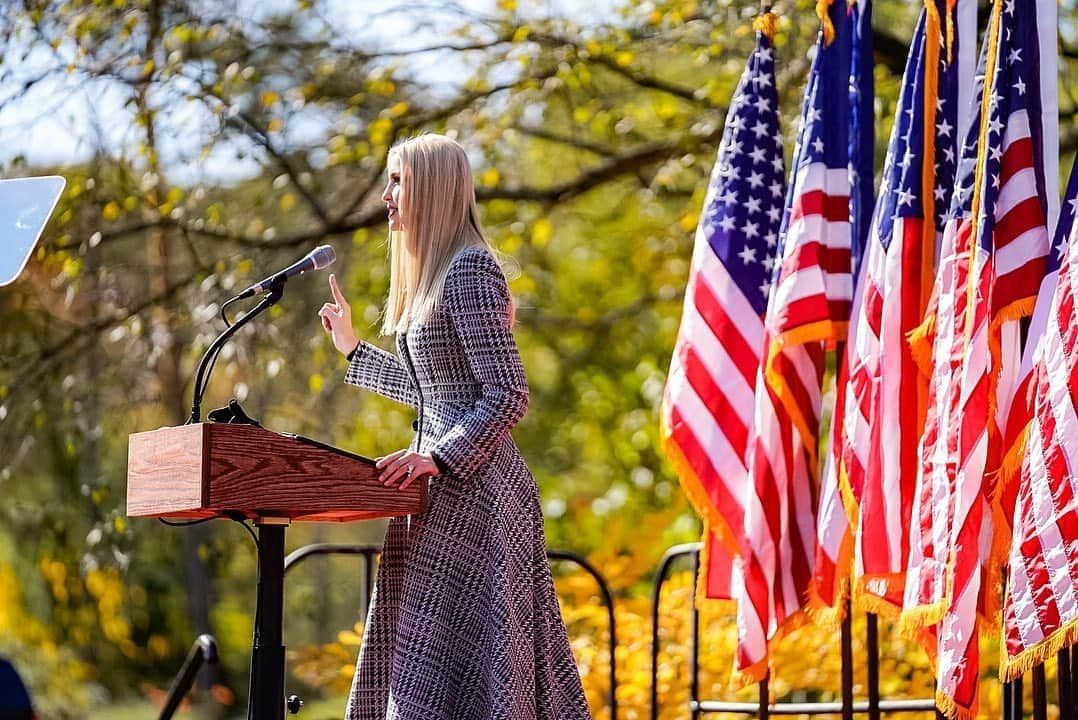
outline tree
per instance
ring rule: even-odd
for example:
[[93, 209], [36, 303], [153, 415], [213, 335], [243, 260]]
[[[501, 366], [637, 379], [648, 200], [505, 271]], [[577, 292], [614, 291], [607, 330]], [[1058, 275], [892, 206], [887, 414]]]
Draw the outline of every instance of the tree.
[[[124, 439], [130, 432], [184, 421], [194, 364], [215, 334], [220, 300], [319, 243], [332, 241], [362, 335], [372, 339], [387, 286], [381, 193], [386, 151], [398, 139], [426, 130], [455, 133], [472, 151], [485, 225], [495, 246], [512, 259], [520, 341], [533, 392], [532, 410], [515, 435], [542, 488], [551, 544], [585, 550], [614, 570], [619, 591], [631, 595], [666, 545], [695, 537], [697, 526], [658, 447], [657, 408], [676, 332], [692, 237], [729, 99], [752, 41], [753, 5], [683, 0], [620, 4], [604, 22], [588, 25], [506, 0], [486, 11], [418, 6], [356, 11], [371, 26], [415, 25], [388, 44], [355, 32], [322, 0], [270, 12], [254, 2], [194, 0], [31, 0], [0, 9], [0, 112], [50, 105], [77, 85], [103, 99], [104, 113], [83, 112], [90, 155], [55, 168], [29, 167], [9, 158], [7, 172], [56, 171], [68, 178], [68, 191], [25, 280], [0, 294], [6, 332], [0, 334], [0, 482], [13, 492], [0, 536], [19, 550], [12, 560], [28, 588], [48, 599], [39, 612], [88, 659], [119, 669], [98, 679], [115, 692], [167, 678], [196, 629], [215, 626], [234, 677], [243, 676], [250, 623], [252, 553], [235, 549], [235, 527], [205, 527], [202, 535], [123, 520]], [[206, 401], [211, 408], [233, 394], [268, 426], [316, 435], [373, 455], [406, 444], [412, 417], [402, 407], [338, 389], [343, 364], [322, 337], [313, 314], [326, 295], [320, 279], [293, 283], [283, 306], [241, 333], [223, 353]], [[876, 3], [879, 160], [887, 135], [916, 8], [893, 0]], [[793, 137], [815, 24], [811, 2], [777, 3], [783, 131]], [[105, 631], [89, 579], [106, 570], [122, 580], [119, 605], [106, 605], [128, 622], [128, 632]], [[1060, 13], [1065, 62], [1074, 69], [1075, 6], [1069, 0]], [[1061, 116], [1073, 115], [1075, 87], [1064, 86]], [[64, 567], [64, 601], [52, 579]], [[1077, 139], [1072, 128], [1062, 138], [1069, 153]], [[202, 587], [199, 565], [216, 581]]]

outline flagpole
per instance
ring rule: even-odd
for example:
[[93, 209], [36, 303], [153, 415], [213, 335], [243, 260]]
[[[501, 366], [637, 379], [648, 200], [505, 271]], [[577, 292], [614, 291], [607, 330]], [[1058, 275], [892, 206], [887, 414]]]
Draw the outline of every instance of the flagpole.
[[850, 598], [848, 594], [844, 600], [844, 607], [840, 638], [841, 654], [841, 714], [842, 720], [853, 720], [853, 663], [852, 640], [852, 624]]
[[[759, 720], [769, 720], [770, 716], [770, 690], [769, 686], [770, 668], [758, 684], [758, 716]], [[767, 23], [766, 18], [770, 15], [772, 6], [770, 0], [761, 0], [759, 16], [754, 24], [756, 28], [770, 37], [770, 33], [766, 31]]]

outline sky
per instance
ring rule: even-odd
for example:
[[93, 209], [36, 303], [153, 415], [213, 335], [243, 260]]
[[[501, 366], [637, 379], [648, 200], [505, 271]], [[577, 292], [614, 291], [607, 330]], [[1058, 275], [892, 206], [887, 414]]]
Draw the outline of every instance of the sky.
[[[16, 103], [2, 102], [16, 93], [25, 79], [38, 75], [49, 59], [49, 49], [36, 47], [7, 83], [0, 81], [0, 178], [15, 157], [22, 156], [30, 166], [61, 165], [86, 161], [98, 144], [115, 149], [135, 142], [129, 111], [123, 106], [127, 95], [109, 82], [90, 83], [77, 76], [61, 76], [44, 81]], [[355, 46], [400, 49], [416, 48], [439, 41], [438, 29], [453, 22], [451, 14], [437, 9], [451, 3], [385, 0], [375, 3], [364, 0], [327, 0], [328, 14], [338, 20], [342, 37], [348, 37]], [[161, 139], [163, 164], [173, 182], [188, 185], [203, 179], [221, 182], [235, 181], [256, 173], [259, 166], [252, 160], [237, 159], [233, 148], [222, 148], [208, 158], [200, 159], [198, 131]], [[584, 24], [610, 18], [617, 0], [593, 0], [585, 4], [564, 0], [522, 0], [519, 4], [520, 14], [545, 16], [567, 14]], [[468, 73], [456, 58], [449, 62], [445, 53], [415, 54], [404, 58], [408, 66], [427, 80], [449, 87], [467, 77]], [[205, 120], [199, 103], [173, 103], [169, 108], [171, 126], [196, 128]], [[294, 7], [295, 0], [240, 0], [241, 12], [255, 14]], [[455, 4], [469, 11], [490, 11], [497, 0], [460, 0]], [[305, 131], [318, 134], [324, 129], [312, 123]], [[295, 132], [304, 133], [302, 125]]]

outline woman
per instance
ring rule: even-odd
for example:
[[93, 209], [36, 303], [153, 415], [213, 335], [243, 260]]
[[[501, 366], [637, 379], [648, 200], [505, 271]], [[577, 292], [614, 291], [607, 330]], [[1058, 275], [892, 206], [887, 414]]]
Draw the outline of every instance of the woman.
[[509, 433], [528, 407], [528, 386], [512, 332], [514, 309], [506, 281], [481, 231], [467, 156], [458, 144], [444, 136], [424, 135], [396, 145], [388, 155], [388, 183], [384, 193], [390, 228], [391, 280], [382, 333], [395, 333], [399, 358], [355, 337], [349, 307], [331, 275], [333, 300], [318, 313], [336, 348], [350, 357], [345, 381], [418, 408], [417, 435], [409, 447], [378, 459], [382, 482], [403, 488], [413, 482], [431, 480], [427, 512], [390, 520], [347, 710], [346, 720], [485, 720], [489, 718], [571, 720], [590, 717], [551, 581], [537, 487]]

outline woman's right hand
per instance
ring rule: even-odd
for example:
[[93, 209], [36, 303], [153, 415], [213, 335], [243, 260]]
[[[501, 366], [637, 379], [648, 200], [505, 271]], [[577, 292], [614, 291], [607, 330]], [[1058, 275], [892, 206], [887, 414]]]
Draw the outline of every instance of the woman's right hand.
[[334, 274], [330, 274], [329, 283], [334, 302], [324, 304], [318, 313], [324, 330], [330, 335], [337, 350], [346, 355], [352, 351], [357, 345], [357, 339], [352, 325], [351, 308], [341, 293]]

